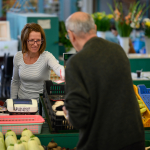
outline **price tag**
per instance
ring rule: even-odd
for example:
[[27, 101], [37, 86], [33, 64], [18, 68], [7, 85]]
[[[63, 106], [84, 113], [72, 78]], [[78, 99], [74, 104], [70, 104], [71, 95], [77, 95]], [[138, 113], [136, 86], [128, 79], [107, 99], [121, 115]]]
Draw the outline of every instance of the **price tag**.
[[14, 110], [17, 112], [30, 112], [30, 107], [14, 107]]

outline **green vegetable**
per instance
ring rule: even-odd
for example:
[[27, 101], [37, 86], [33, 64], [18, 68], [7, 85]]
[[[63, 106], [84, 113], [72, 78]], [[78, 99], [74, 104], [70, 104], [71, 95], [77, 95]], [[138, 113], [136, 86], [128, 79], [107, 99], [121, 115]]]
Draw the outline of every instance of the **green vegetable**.
[[138, 100], [139, 105], [140, 104], [142, 104], [144, 103], [140, 100]]
[[5, 146], [4, 139], [2, 138], [0, 138], [0, 150], [5, 150]]
[[28, 141], [28, 150], [40, 150], [40, 148], [36, 141], [33, 139], [32, 139]]
[[7, 148], [10, 144], [14, 144], [18, 142], [17, 141], [14, 136], [13, 136], [9, 135], [11, 136], [7, 136], [5, 140], [5, 144]]
[[28, 146], [27, 142], [23, 140], [22, 142], [24, 145], [26, 149], [27, 150], [28, 150]]
[[20, 138], [21, 141], [25, 141], [28, 142], [29, 138], [28, 136], [24, 136]]
[[14, 144], [10, 144], [7, 148], [7, 150], [14, 150]]
[[22, 131], [21, 136], [23, 136], [21, 137], [26, 136], [30, 138], [33, 134], [31, 131], [26, 128]]
[[[25, 146], [24, 145], [20, 140], [19, 142], [17, 142], [14, 146], [14, 150], [26, 150]], [[34, 149], [33, 148], [33, 150], [34, 150]]]
[[36, 144], [41, 145], [41, 143], [39, 139], [39, 138], [34, 135], [32, 135], [29, 140], [33, 139], [38, 143]]
[[6, 135], [5, 133], [5, 138], [6, 140], [7, 136], [11, 136], [10, 135], [14, 137], [16, 140], [17, 142], [17, 137], [14, 131], [10, 130], [7, 130]]
[[146, 112], [147, 109], [146, 108], [142, 108], [141, 110], [140, 108], [140, 112], [142, 115], [145, 111]]
[[59, 44], [64, 46], [65, 47], [65, 51], [67, 52], [71, 50], [70, 49], [73, 47], [70, 41], [71, 40], [68, 40], [65, 36], [67, 32], [66, 29], [64, 21], [59, 21]]
[[3, 133], [1, 131], [0, 133], [0, 138], [3, 138], [4, 139]]
[[1, 138], [0, 136], [0, 141], [3, 141], [5, 144], [4, 138]]
[[139, 104], [139, 106], [140, 108], [144, 108], [146, 106], [143, 104]]

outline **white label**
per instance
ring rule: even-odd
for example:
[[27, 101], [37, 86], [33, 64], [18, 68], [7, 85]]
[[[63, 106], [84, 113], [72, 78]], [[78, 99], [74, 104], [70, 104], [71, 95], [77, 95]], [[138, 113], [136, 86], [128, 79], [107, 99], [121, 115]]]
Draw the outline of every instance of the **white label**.
[[38, 24], [44, 29], [50, 29], [51, 28], [50, 19], [46, 20], [38, 20]]
[[30, 107], [14, 107], [15, 111], [18, 112], [30, 112]]

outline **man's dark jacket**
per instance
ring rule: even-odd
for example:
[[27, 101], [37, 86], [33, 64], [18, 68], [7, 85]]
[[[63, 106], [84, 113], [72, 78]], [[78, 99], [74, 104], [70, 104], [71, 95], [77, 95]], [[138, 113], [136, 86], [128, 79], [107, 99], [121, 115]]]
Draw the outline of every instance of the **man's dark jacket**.
[[77, 150], [118, 150], [126, 147], [132, 144], [137, 142], [144, 141], [144, 131], [138, 104], [137, 100], [134, 93], [129, 61], [123, 49], [117, 44], [110, 42], [98, 37], [94, 37], [86, 43], [81, 51], [70, 58], [67, 63], [66, 68], [65, 74], [66, 84], [66, 95], [65, 104], [66, 108], [69, 112], [69, 120], [72, 125], [77, 129], [79, 129], [79, 141], [77, 145]]

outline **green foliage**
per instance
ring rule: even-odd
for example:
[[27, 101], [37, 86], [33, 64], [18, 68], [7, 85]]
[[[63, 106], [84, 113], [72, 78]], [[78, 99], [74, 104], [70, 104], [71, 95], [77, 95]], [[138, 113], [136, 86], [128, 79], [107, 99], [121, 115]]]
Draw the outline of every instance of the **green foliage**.
[[125, 22], [117, 21], [119, 22], [115, 22], [115, 25], [118, 32], [121, 37], [129, 37], [132, 30], [131, 26], [127, 25]]
[[150, 27], [146, 27], [145, 30], [145, 36], [149, 37], [150, 39]]
[[143, 21], [143, 24], [142, 22], [144, 29], [145, 33], [145, 37], [146, 36], [150, 38], [150, 19], [149, 18], [145, 18]]
[[107, 15], [106, 16], [105, 12], [95, 12], [97, 13], [93, 13], [92, 16], [94, 20], [97, 27], [97, 31], [108, 31], [110, 27], [110, 20], [111, 20], [113, 16], [111, 14]]
[[139, 28], [140, 26], [140, 22], [144, 14], [149, 8], [150, 7], [149, 5], [146, 9], [145, 6], [145, 4], [140, 4], [140, 1], [135, 2], [130, 4], [128, 12], [129, 13], [125, 16], [123, 9], [122, 3], [120, 2], [118, 2], [114, 1], [115, 5], [115, 9], [114, 11], [111, 5], [107, 3], [114, 17], [116, 27], [118, 32], [121, 37], [129, 37], [130, 34], [132, 30], [132, 28]]
[[65, 48], [66, 52], [67, 52], [73, 47], [70, 41], [71, 40], [68, 40], [65, 36], [67, 33], [64, 21], [59, 21], [59, 44], [63, 45]]

